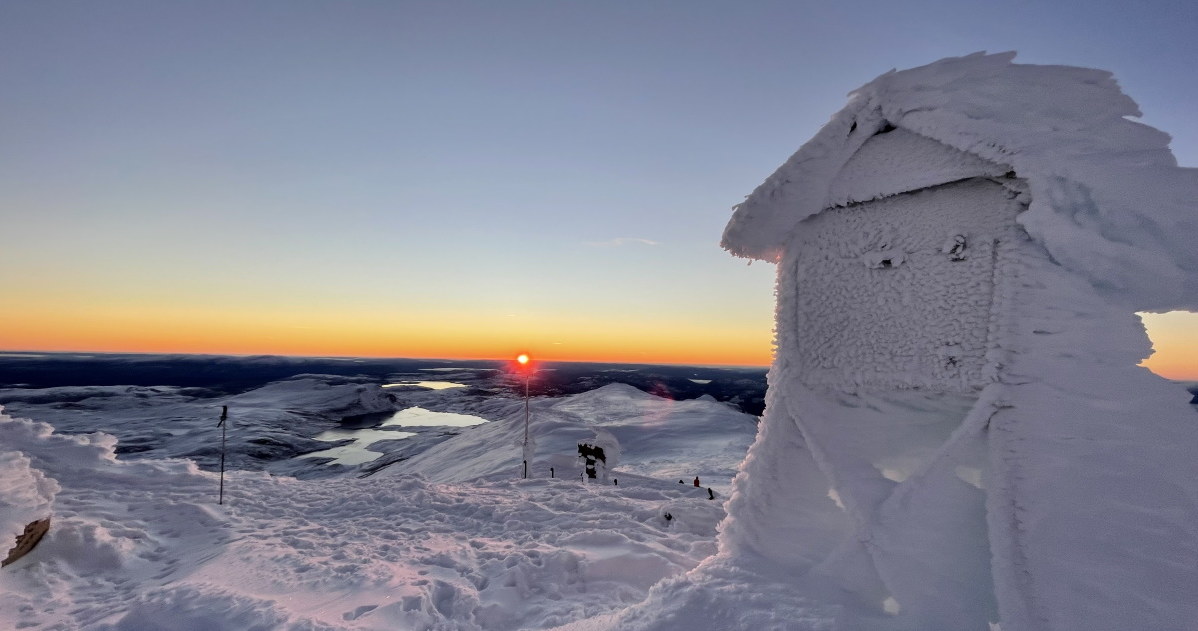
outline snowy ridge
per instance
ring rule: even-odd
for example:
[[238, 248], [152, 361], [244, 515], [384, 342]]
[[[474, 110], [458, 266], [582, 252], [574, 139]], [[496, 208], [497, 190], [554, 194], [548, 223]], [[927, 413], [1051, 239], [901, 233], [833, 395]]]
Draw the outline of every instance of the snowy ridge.
[[396, 399], [376, 384], [362, 384], [326, 375], [300, 375], [293, 378], [272, 383], [257, 389], [226, 399], [230, 405], [238, 407], [278, 409], [283, 401], [289, 409], [300, 410], [306, 413], [335, 414], [344, 416], [393, 410]]
[[1075, 67], [1012, 64], [1014, 53], [976, 54], [882, 75], [851, 94], [850, 102], [738, 207], [724, 233], [723, 246], [740, 256], [776, 261], [800, 221], [844, 200], [830, 187], [865, 141], [889, 124], [1011, 169], [1028, 183], [1033, 202], [1017, 221], [1062, 265], [1080, 275], [1113, 299], [1141, 310], [1198, 309], [1198, 249], [1192, 245], [1198, 230], [1194, 201], [1198, 196], [1198, 169], [1178, 167], [1168, 147], [1169, 135], [1127, 118], [1141, 115], [1135, 103], [1121, 92], [1109, 72]]
[[[559, 399], [547, 398], [532, 401], [530, 425], [537, 449], [530, 465], [531, 477], [547, 477], [551, 466], [559, 478], [577, 478], [583, 471], [577, 456], [577, 444], [600, 435], [616, 443], [618, 450], [608, 472], [609, 476], [635, 475], [676, 485], [681, 478], [689, 485], [697, 475], [705, 488], [709, 486], [722, 493], [729, 488], [738, 463], [756, 435], [756, 419], [708, 398], [678, 401], [652, 395], [625, 384], [611, 384], [592, 391]], [[509, 479], [520, 474], [521, 462], [519, 447], [523, 436], [523, 407], [512, 402], [496, 421], [475, 427], [385, 470], [381, 475], [419, 475], [435, 482], [460, 483], [483, 479]]]

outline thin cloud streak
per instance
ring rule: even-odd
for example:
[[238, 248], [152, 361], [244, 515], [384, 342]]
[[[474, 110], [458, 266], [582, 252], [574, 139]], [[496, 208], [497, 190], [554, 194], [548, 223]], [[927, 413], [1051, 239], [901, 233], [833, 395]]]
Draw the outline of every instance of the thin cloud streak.
[[607, 241], [599, 242], [587, 242], [586, 245], [594, 247], [620, 247], [629, 244], [640, 244], [650, 246], [656, 246], [662, 243], [650, 239], [634, 237], [619, 237]]

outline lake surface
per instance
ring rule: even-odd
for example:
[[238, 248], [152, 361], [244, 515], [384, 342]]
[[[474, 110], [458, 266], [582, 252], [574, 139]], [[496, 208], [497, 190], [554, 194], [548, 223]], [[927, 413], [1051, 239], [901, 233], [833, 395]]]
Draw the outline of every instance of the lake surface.
[[316, 440], [334, 442], [350, 439], [355, 440], [350, 444], [301, 455], [300, 458], [334, 458], [329, 464], [337, 464], [349, 466], [361, 464], [372, 461], [383, 455], [383, 453], [369, 450], [368, 447], [380, 441], [402, 439], [417, 435], [411, 432], [370, 429], [349, 430], [345, 428], [326, 431], [314, 437]]
[[440, 390], [466, 387], [466, 384], [446, 381], [407, 381], [384, 384], [380, 387], [385, 388], [408, 387], [417, 387], [434, 390]]
[[419, 407], [412, 407], [394, 413], [377, 428], [353, 429], [332, 429], [315, 436], [315, 440], [333, 442], [348, 440], [355, 441], [349, 444], [297, 456], [301, 458], [334, 458], [329, 464], [352, 466], [370, 462], [384, 455], [382, 452], [370, 450], [369, 447], [380, 441], [404, 439], [417, 435], [415, 433], [381, 428], [390, 427], [466, 427], [488, 422], [483, 418], [472, 415], [456, 413], [436, 412]]
[[472, 426], [487, 422], [487, 420], [477, 416], [457, 413], [435, 412], [416, 406], [395, 413], [388, 419], [382, 423], [382, 427], [394, 426], [407, 427], [450, 426], [461, 427]]

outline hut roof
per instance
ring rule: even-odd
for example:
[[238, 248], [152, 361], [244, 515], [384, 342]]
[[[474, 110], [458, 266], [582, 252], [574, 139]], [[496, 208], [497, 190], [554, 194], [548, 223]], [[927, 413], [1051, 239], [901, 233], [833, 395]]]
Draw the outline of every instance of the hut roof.
[[[1135, 101], [1123, 94], [1110, 73], [1096, 69], [1012, 63], [1014, 52], [943, 59], [922, 67], [887, 73], [851, 93], [849, 103], [736, 208], [723, 236], [723, 246], [736, 255], [775, 262], [802, 220], [830, 207], [857, 200], [875, 189], [879, 195], [901, 192], [898, 182], [910, 177], [915, 188], [951, 181], [956, 176], [993, 175], [998, 168], [1009, 168], [1028, 185], [1032, 202], [1017, 220], [1059, 264], [1083, 276], [1100, 291], [1139, 310], [1198, 309], [1198, 175], [1198, 169], [1177, 167], [1166, 133], [1128, 118], [1141, 115]], [[910, 144], [912, 134], [964, 153], [958, 163], [928, 151], [925, 159], [891, 172], [875, 159], [850, 161], [867, 140], [894, 126], [899, 134], [894, 143]]]

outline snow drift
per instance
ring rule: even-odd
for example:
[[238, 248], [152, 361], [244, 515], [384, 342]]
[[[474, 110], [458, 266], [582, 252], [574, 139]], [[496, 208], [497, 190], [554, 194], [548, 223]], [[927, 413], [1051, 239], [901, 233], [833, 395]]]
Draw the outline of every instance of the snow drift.
[[53, 499], [60, 487], [54, 480], [46, 478], [42, 471], [32, 467], [30, 459], [20, 452], [3, 450], [0, 454], [0, 557], [5, 555], [25, 529], [26, 524], [50, 517]]

